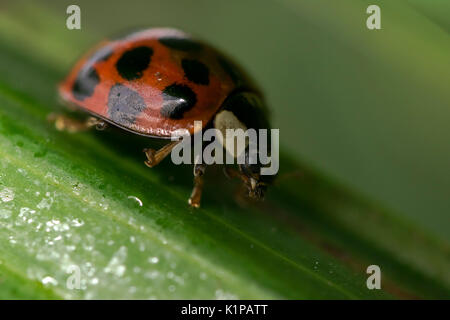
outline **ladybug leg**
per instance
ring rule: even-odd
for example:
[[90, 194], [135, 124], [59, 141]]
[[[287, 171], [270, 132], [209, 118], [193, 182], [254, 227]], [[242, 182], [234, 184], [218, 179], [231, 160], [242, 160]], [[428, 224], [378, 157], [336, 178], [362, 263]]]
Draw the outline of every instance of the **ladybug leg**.
[[172, 141], [164, 146], [160, 149], [159, 150], [149, 149], [147, 148], [143, 150], [147, 158], [147, 159], [144, 163], [149, 167], [151, 168], [155, 166], [161, 162], [165, 157], [169, 155], [172, 150], [180, 141]]
[[195, 208], [199, 208], [200, 206], [200, 202], [202, 194], [203, 187], [204, 181], [203, 176], [205, 172], [206, 168], [206, 164], [195, 164], [193, 174], [194, 172], [194, 186], [190, 197], [188, 201], [189, 205]]
[[84, 121], [82, 121], [60, 114], [55, 114], [51, 113], [47, 118], [49, 121], [54, 122], [56, 129], [60, 131], [67, 131], [71, 133], [86, 131], [94, 127], [99, 130], [103, 130], [107, 127], [107, 123], [99, 119], [94, 117], [90, 117]]

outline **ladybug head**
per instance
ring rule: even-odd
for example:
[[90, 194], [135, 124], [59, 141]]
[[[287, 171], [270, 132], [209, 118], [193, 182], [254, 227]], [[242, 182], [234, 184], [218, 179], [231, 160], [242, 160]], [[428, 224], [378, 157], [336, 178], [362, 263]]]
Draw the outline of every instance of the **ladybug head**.
[[[249, 197], [253, 199], [259, 200], [263, 200], [266, 191], [268, 186], [272, 183], [274, 176], [268, 175], [260, 175], [262, 165], [259, 163], [253, 164], [249, 164], [247, 160], [246, 163], [239, 166], [241, 178], [247, 190]], [[249, 159], [246, 156], [246, 160]]]

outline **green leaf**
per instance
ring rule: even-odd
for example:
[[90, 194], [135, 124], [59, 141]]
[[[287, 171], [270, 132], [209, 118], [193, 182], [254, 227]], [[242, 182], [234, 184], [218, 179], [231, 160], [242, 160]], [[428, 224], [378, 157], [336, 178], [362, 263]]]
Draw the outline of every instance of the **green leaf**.
[[[76, 58], [96, 37], [65, 41], [68, 31], [58, 27], [60, 21], [52, 14], [34, 7], [0, 13], [0, 298], [54, 299], [67, 298], [106, 299], [110, 298], [163, 299], [181, 298], [304, 299], [449, 298], [450, 294], [450, 251], [448, 245], [432, 238], [416, 227], [401, 221], [388, 211], [364, 199], [291, 156], [285, 149], [282, 153], [280, 178], [271, 189], [265, 202], [256, 204], [236, 201], [233, 193], [237, 186], [224, 178], [219, 168], [208, 168], [205, 194], [201, 209], [195, 210], [186, 206], [192, 183], [192, 167], [174, 166], [168, 160], [151, 170], [144, 165], [142, 149], [159, 143], [116, 130], [73, 134], [57, 131], [46, 120], [47, 114], [60, 108], [56, 100], [56, 85]], [[382, 290], [368, 290], [366, 268], [372, 264], [380, 265], [382, 272]], [[71, 289], [67, 286], [75, 267], [80, 269], [81, 289]], [[46, 36], [36, 40], [34, 30], [39, 30]]]

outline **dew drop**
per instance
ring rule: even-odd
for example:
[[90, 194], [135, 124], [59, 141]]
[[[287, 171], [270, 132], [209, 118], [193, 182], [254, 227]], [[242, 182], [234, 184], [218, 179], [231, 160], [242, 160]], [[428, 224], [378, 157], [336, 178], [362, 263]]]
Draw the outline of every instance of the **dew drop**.
[[0, 219], [7, 219], [11, 217], [12, 213], [12, 211], [7, 209], [0, 209]]

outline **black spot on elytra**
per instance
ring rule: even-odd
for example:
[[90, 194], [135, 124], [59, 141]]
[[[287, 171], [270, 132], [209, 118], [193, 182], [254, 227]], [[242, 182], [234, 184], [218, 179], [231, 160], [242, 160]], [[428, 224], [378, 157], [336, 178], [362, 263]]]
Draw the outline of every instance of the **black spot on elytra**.
[[244, 78], [242, 74], [236, 65], [227, 59], [223, 57], [218, 57], [218, 61], [220, 65], [223, 69], [230, 77], [235, 84], [241, 84], [244, 82], [243, 78]]
[[97, 72], [92, 65], [91, 66], [85, 67], [81, 69], [76, 78], [72, 87], [72, 92], [74, 96], [77, 100], [82, 101], [87, 98], [93, 95], [96, 86], [99, 84], [100, 80], [99, 76]]
[[135, 91], [121, 84], [115, 84], [111, 89], [109, 93], [108, 100], [108, 116], [115, 122], [121, 125], [125, 126], [129, 126], [135, 122], [136, 118], [146, 107], [145, 103], [142, 97]]
[[202, 46], [197, 42], [196, 42], [191, 39], [187, 38], [171, 37], [163, 37], [159, 39], [160, 43], [172, 49], [184, 51], [195, 51], [200, 50]]
[[145, 46], [141, 46], [130, 50], [125, 52], [119, 59], [116, 64], [117, 71], [124, 79], [129, 80], [134, 80], [139, 78], [143, 76], [143, 71], [148, 68], [153, 54], [153, 49], [149, 47]]
[[163, 117], [175, 119], [181, 119], [184, 113], [191, 109], [195, 105], [197, 101], [196, 95], [189, 86], [178, 84], [173, 84], [166, 87], [163, 91], [163, 107], [160, 112]]
[[191, 81], [197, 84], [204, 85], [208, 85], [209, 83], [209, 70], [207, 66], [200, 62], [196, 60], [183, 59], [182, 62], [182, 67], [187, 78]]

